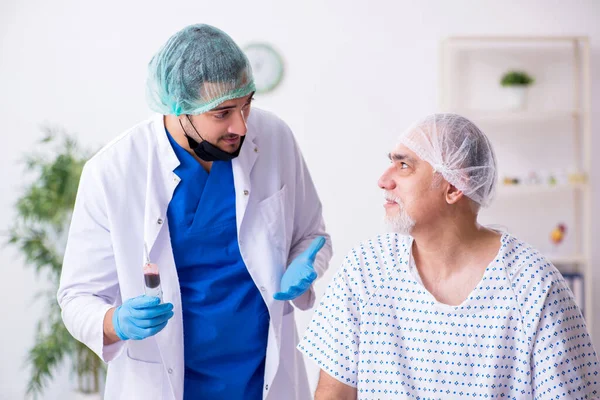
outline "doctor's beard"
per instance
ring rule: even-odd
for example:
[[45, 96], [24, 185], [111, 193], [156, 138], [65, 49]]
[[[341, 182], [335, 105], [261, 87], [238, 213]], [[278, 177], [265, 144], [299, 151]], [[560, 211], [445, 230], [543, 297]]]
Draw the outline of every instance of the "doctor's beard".
[[414, 227], [415, 226], [415, 222], [408, 214], [403, 203], [400, 198], [396, 198], [385, 192], [385, 199], [388, 201], [392, 201], [396, 203], [399, 209], [397, 214], [393, 215], [385, 215], [385, 222], [389, 229], [390, 229], [394, 232], [404, 235], [409, 235]]

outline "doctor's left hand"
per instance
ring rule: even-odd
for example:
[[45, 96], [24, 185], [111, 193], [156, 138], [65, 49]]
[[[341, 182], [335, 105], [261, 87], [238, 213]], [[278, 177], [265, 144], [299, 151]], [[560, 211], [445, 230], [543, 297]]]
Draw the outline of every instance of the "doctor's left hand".
[[292, 300], [298, 297], [308, 290], [313, 282], [317, 278], [317, 274], [314, 269], [313, 265], [317, 254], [324, 245], [326, 241], [324, 237], [320, 236], [315, 239], [308, 248], [292, 261], [282, 277], [280, 291], [274, 295], [274, 299], [279, 300]]

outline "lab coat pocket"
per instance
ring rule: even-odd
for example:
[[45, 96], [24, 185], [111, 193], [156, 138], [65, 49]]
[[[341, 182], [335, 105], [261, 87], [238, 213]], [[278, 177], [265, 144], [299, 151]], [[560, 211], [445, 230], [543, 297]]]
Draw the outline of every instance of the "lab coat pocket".
[[151, 337], [146, 339], [137, 341], [131, 340], [127, 342], [127, 355], [130, 359], [143, 362], [150, 363], [160, 364], [161, 360], [159, 351], [158, 346], [154, 337]]
[[285, 252], [287, 240], [285, 215], [286, 207], [286, 186], [284, 185], [279, 191], [263, 200], [259, 204], [259, 209], [271, 240], [275, 247], [282, 252]]
[[123, 383], [121, 387], [121, 399], [138, 399], [142, 400], [153, 399], [163, 399], [164, 368], [162, 362], [150, 362], [141, 360], [134, 357], [128, 347], [127, 352], [126, 366], [123, 375], [119, 378]]

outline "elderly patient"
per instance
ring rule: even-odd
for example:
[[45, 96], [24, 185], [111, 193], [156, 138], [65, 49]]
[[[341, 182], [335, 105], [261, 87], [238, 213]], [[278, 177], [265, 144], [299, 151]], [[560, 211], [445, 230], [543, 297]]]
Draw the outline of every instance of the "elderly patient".
[[346, 258], [323, 298], [298, 348], [320, 366], [321, 373], [315, 399], [327, 399], [585, 399], [600, 398], [600, 365], [580, 310], [559, 271], [538, 251], [510, 234], [497, 232], [478, 225], [477, 217], [480, 207], [488, 205], [493, 195], [497, 177], [495, 156], [489, 140], [470, 120], [454, 114], [436, 114], [425, 118], [406, 131], [390, 154], [391, 163], [378, 181], [385, 194], [386, 219], [394, 232], [378, 236], [353, 249]]

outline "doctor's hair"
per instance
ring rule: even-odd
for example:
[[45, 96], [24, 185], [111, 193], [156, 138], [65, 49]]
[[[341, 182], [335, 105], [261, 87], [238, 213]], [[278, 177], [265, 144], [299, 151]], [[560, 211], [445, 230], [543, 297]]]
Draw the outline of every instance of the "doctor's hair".
[[[181, 58], [165, 72], [170, 73], [177, 69], [184, 71], [182, 75], [187, 78], [183, 86], [191, 98], [198, 97], [198, 93], [205, 83], [233, 82], [239, 80], [248, 70], [250, 63], [237, 45], [227, 34], [213, 27], [209, 29], [203, 25], [192, 25], [185, 28], [178, 34], [172, 37], [169, 42], [161, 51], [168, 51], [173, 48], [186, 47]], [[205, 77], [219, 77], [219, 82], [206, 82]], [[204, 55], [198, 63], [198, 54]]]
[[[163, 105], [167, 104], [167, 110], [161, 112], [180, 114], [178, 108], [188, 109], [197, 107], [196, 101], [209, 101], [244, 87], [253, 81], [250, 64], [245, 54], [229, 35], [215, 27], [204, 24], [196, 24], [188, 26], [171, 36], [153, 57], [149, 63], [149, 94], [158, 97], [157, 102]], [[176, 105], [169, 104], [176, 101]]]

